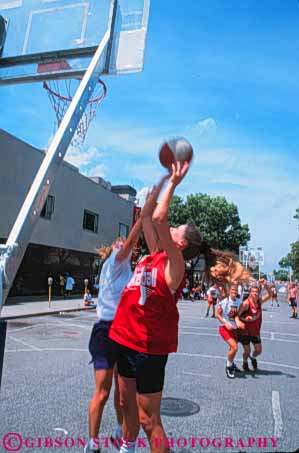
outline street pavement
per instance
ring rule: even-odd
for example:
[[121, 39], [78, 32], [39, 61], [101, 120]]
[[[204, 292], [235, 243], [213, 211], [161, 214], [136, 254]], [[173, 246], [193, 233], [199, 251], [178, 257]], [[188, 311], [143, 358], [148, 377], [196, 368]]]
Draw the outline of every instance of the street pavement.
[[[264, 352], [259, 360], [259, 372], [243, 374], [233, 380], [226, 379], [225, 368], [227, 346], [218, 333], [218, 320], [205, 317], [206, 301], [185, 301], [179, 303], [180, 317], [179, 351], [169, 357], [162, 403], [163, 422], [172, 450], [176, 452], [291, 452], [299, 448], [298, 416], [299, 412], [299, 353], [299, 320], [290, 319], [290, 309], [285, 301], [279, 307], [271, 307], [271, 301], [264, 304], [262, 336]], [[49, 316], [22, 319], [9, 321], [7, 335], [1, 394], [0, 451], [43, 452], [83, 452], [82, 442], [88, 435], [88, 405], [94, 389], [92, 365], [89, 365], [88, 341], [92, 325], [97, 315], [93, 312], [60, 313]], [[115, 420], [112, 397], [105, 408], [100, 436], [104, 442], [114, 430]], [[149, 451], [144, 434], [141, 429], [138, 453]], [[60, 438], [59, 448], [48, 448], [47, 438]], [[241, 345], [236, 362], [241, 365]], [[21, 435], [23, 440], [23, 446], [17, 450]], [[117, 451], [110, 445], [104, 452]], [[9, 432], [16, 433], [9, 444]], [[2, 442], [7, 442], [6, 451]]]

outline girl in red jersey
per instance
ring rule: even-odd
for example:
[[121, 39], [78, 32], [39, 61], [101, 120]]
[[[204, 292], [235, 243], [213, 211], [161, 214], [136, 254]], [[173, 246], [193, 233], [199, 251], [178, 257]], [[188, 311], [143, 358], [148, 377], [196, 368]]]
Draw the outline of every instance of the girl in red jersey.
[[[120, 395], [124, 418], [123, 429], [123, 438], [132, 440], [122, 443], [121, 453], [134, 450], [139, 428], [138, 418], [147, 436], [152, 452], [168, 452], [165, 433], [160, 416], [160, 407], [164, 382], [165, 368], [169, 353], [176, 352], [178, 340], [178, 322], [179, 316], [176, 304], [185, 282], [185, 259], [190, 259], [200, 254], [201, 235], [194, 225], [182, 225], [176, 228], [169, 228], [167, 220], [169, 206], [175, 189], [187, 173], [188, 163], [182, 165], [178, 162], [173, 169], [160, 203], [156, 203], [165, 178], [160, 183], [152, 192], [148, 198], [142, 212], [142, 222], [145, 238], [151, 254], [145, 257], [136, 267], [133, 277], [123, 292], [120, 302], [109, 336], [119, 344], [119, 358], [118, 363]], [[133, 388], [137, 393], [138, 414], [133, 401], [129, 397]]]
[[[256, 357], [260, 355], [262, 351], [262, 347], [260, 333], [262, 322], [262, 304], [271, 298], [272, 294], [270, 286], [262, 279], [260, 281], [263, 285], [267, 293], [266, 295], [260, 297], [260, 287], [256, 285], [251, 287], [248, 299], [243, 301], [238, 312], [238, 318], [245, 323], [245, 329], [240, 332], [238, 339], [242, 344], [244, 349], [243, 358], [243, 367], [244, 371], [249, 371], [248, 358], [250, 358], [253, 369], [257, 370], [257, 361]], [[254, 348], [251, 355], [251, 348], [250, 343], [252, 343]]]

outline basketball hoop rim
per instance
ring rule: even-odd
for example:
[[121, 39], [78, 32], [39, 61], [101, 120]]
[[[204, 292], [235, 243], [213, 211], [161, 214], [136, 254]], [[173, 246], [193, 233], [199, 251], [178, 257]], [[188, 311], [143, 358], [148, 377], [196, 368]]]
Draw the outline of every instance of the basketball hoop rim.
[[[73, 97], [70, 97], [64, 96], [59, 93], [55, 91], [48, 85], [47, 81], [43, 81], [43, 87], [52, 95], [62, 100], [67, 102], [71, 102], [73, 99]], [[89, 100], [88, 103], [89, 104], [97, 103], [104, 99], [107, 93], [107, 87], [103, 80], [99, 79], [98, 82], [103, 88], [103, 92], [99, 97], [95, 98]]]

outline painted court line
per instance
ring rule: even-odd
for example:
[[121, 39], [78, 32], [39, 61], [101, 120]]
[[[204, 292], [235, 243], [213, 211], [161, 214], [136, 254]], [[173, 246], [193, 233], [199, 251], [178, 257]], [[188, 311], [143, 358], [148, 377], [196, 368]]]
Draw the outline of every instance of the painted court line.
[[272, 409], [274, 421], [274, 437], [279, 438], [281, 439], [283, 430], [283, 423], [280, 404], [280, 396], [278, 391], [272, 391]]
[[[218, 326], [212, 327], [194, 326], [190, 326], [186, 324], [180, 324], [180, 328], [188, 329], [193, 330], [207, 330], [214, 331], [216, 330]], [[262, 333], [268, 334], [281, 335], [282, 335], [294, 337], [298, 337], [299, 339], [299, 334], [294, 334], [285, 332], [275, 331], [276, 332], [265, 330], [263, 328]]]
[[31, 348], [31, 350], [38, 351], [40, 351], [40, 349], [25, 342], [10, 335], [9, 338], [16, 342], [21, 344], [27, 347]]
[[212, 376], [208, 374], [204, 374], [192, 372], [187, 372], [183, 371], [182, 374], [187, 375], [198, 376], [202, 377], [206, 377], [211, 378]]
[[[172, 357], [180, 356], [187, 357], [197, 357], [209, 359], [217, 359], [226, 360], [227, 358], [226, 356], [222, 356], [212, 355], [193, 353], [178, 352], [174, 354], [173, 353]], [[258, 362], [259, 364], [270, 365], [280, 368], [289, 368], [295, 370], [299, 370], [299, 366], [290, 365], [281, 363], [272, 362], [259, 360]]]
[[[204, 333], [192, 332], [185, 332], [181, 330], [179, 333], [180, 336], [187, 335], [199, 336], [203, 336], [220, 337], [219, 334]], [[261, 336], [261, 339], [264, 341], [272, 341], [279, 342], [290, 343], [299, 344], [299, 341], [293, 340], [282, 339], [274, 338], [275, 337], [271, 338]]]

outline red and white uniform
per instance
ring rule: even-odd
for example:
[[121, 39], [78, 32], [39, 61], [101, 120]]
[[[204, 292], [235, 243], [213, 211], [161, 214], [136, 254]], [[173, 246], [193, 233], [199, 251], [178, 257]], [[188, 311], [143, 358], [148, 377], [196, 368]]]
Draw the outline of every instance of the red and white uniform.
[[177, 351], [178, 339], [178, 327], [179, 315], [177, 307], [177, 302], [185, 281], [185, 277], [176, 292], [172, 294], [165, 280], [165, 263], [167, 256], [165, 252], [158, 252], [145, 257], [142, 261], [137, 264], [132, 278], [124, 290], [109, 334], [110, 338], [122, 345], [134, 350], [151, 354], [163, 355]]
[[261, 327], [262, 321], [262, 307], [260, 299], [259, 298], [256, 304], [257, 305], [255, 305], [249, 296], [248, 300], [249, 306], [247, 311], [246, 312], [246, 316], [251, 316], [256, 319], [253, 321], [245, 321], [245, 327], [246, 335], [253, 336], [259, 336], [260, 334]]

